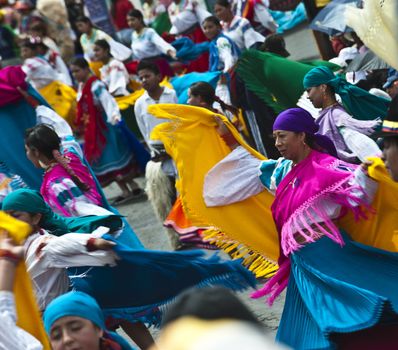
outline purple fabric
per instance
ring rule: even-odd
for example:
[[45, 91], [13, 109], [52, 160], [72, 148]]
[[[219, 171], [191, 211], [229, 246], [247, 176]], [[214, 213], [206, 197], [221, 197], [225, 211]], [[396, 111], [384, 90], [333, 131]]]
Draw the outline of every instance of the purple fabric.
[[295, 132], [304, 132], [310, 134], [315, 134], [319, 128], [311, 114], [305, 110], [301, 108], [290, 108], [280, 113], [277, 117], [273, 125], [273, 131], [277, 130], [281, 130]]
[[0, 70], [0, 93], [1, 97], [0, 102], [0, 107], [4, 106], [11, 103], [14, 103], [22, 99], [22, 95], [20, 93], [16, 88], [20, 86], [23, 90], [27, 90], [26, 75], [22, 70], [21, 66], [10, 66], [4, 68]]
[[371, 135], [374, 131], [374, 130], [380, 122], [376, 120], [364, 121], [355, 119], [345, 111], [343, 107], [339, 105], [333, 105], [321, 111], [319, 116], [315, 121], [319, 126], [319, 133], [326, 136], [332, 140], [337, 150], [337, 153], [340, 158], [346, 161], [351, 162], [356, 160], [356, 156], [348, 149], [342, 136], [339, 130], [339, 127], [345, 127], [361, 133], [365, 135]]
[[315, 142], [319, 148], [318, 150], [336, 157], [338, 156], [336, 149], [332, 141], [321, 133], [317, 133], [319, 127], [310, 113], [305, 110], [301, 108], [292, 108], [284, 111], [278, 115], [275, 121], [273, 126], [273, 130], [281, 130], [295, 132], [304, 132], [307, 134], [313, 135], [315, 139]]

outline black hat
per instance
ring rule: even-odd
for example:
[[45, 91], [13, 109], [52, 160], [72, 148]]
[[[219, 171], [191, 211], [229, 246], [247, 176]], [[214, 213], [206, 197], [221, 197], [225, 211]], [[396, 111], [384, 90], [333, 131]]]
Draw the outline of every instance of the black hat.
[[267, 37], [264, 42], [261, 46], [261, 50], [264, 51], [277, 54], [283, 57], [287, 57], [291, 55], [290, 54], [286, 49], [286, 45], [283, 36], [282, 36], [278, 34], [272, 34], [268, 36]]
[[398, 137], [398, 96], [397, 96], [393, 98], [391, 102], [388, 110], [387, 115], [383, 121], [382, 126], [381, 132], [377, 134], [377, 136], [382, 137], [389, 137], [393, 136]]

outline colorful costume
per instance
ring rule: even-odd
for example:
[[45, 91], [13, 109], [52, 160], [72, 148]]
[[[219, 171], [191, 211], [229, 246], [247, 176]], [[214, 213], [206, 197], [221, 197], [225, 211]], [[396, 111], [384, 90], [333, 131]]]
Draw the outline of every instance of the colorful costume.
[[[307, 349], [333, 347], [333, 337], [355, 337], [354, 331], [378, 330], [372, 326], [384, 327], [388, 321], [393, 325], [398, 323], [397, 298], [394, 285], [398, 272], [397, 246], [394, 232], [397, 228], [396, 218], [391, 217], [390, 210], [396, 215], [397, 184], [391, 184], [381, 172], [378, 160], [369, 170], [369, 174], [378, 181], [380, 188], [373, 203], [379, 211], [378, 216], [366, 211], [368, 220], [355, 221], [349, 210], [358, 216], [365, 214], [360, 205], [368, 206], [369, 197], [364, 196], [364, 189], [371, 198], [373, 182], [357, 169], [355, 178], [352, 171], [356, 167], [322, 153], [313, 150], [306, 159], [289, 170], [289, 161], [264, 161], [260, 179], [264, 185], [276, 188], [276, 198], [272, 206], [272, 213], [280, 236], [281, 252], [279, 271], [256, 296], [271, 292], [276, 297], [288, 283], [287, 300], [278, 333], [278, 339], [294, 348]], [[170, 139], [170, 143], [165, 142], [166, 148], [175, 159], [181, 177], [180, 188], [183, 202], [191, 219], [210, 222], [225, 234], [216, 233], [221, 245], [227, 246], [229, 237], [268, 257], [273, 253], [274, 232], [269, 211], [272, 200], [269, 193], [259, 192], [247, 193], [247, 197], [237, 198], [238, 202], [229, 205], [207, 208], [195, 196], [201, 196], [205, 175], [195, 163], [206, 169], [216, 158], [209, 153], [219, 154], [225, 145], [215, 141], [210, 121], [214, 117], [202, 110], [190, 108], [189, 113], [184, 107], [164, 106], [149, 107], [153, 114], [177, 121], [179, 126], [163, 124], [157, 127], [158, 136], [163, 140]], [[200, 123], [195, 125], [195, 133], [189, 135], [196, 146], [197, 156], [187, 155], [190, 144], [181, 145], [185, 128], [193, 125], [195, 115]], [[251, 168], [243, 161], [238, 168], [232, 162], [226, 169], [237, 169], [247, 177], [256, 176], [257, 167]], [[223, 119], [237, 140], [255, 157], [261, 159], [254, 151], [244, 144], [228, 122]], [[229, 180], [227, 171], [214, 179], [222, 186]], [[257, 216], [257, 211], [263, 203], [267, 205], [260, 220]], [[258, 219], [263, 226], [263, 235], [257, 235]], [[303, 115], [300, 113], [300, 122], [287, 124], [295, 126], [303, 125]], [[274, 128], [286, 131], [286, 126], [275, 124]], [[383, 197], [389, 190], [390, 195], [383, 205]], [[206, 147], [211, 147], [212, 151], [206, 151], [202, 142], [206, 142]], [[228, 247], [241, 248], [238, 244], [233, 245], [231, 241]], [[345, 232], [351, 234], [353, 238], [361, 243], [354, 242]], [[314, 124], [312, 117], [307, 115], [306, 119]], [[384, 338], [380, 337], [376, 340], [382, 345]], [[239, 193], [239, 184], [235, 183], [235, 190]], [[184, 172], [191, 164], [193, 169]], [[234, 221], [234, 215], [238, 216], [238, 221]], [[336, 223], [345, 230], [339, 230]], [[188, 113], [190, 120], [184, 118]], [[268, 244], [261, 247], [265, 240]], [[292, 131], [304, 131], [298, 128]], [[203, 152], [207, 157], [200, 157]]]
[[61, 82], [66, 78], [57, 72], [45, 58], [39, 57], [34, 57], [25, 60], [22, 68], [26, 75], [29, 83], [31, 83], [34, 88], [38, 90], [54, 110], [72, 126], [75, 118], [76, 108], [76, 93], [73, 88]]
[[228, 37], [221, 33], [210, 42], [209, 53], [209, 72], [219, 71], [223, 71], [225, 73], [231, 70], [236, 63], [240, 55], [240, 51], [236, 44]]
[[134, 156], [133, 151], [135, 147], [136, 153], [146, 154], [144, 148], [138, 144], [133, 135], [126, 130], [124, 125], [115, 125], [115, 120], [120, 119], [120, 112], [117, 103], [107, 90], [104, 84], [93, 75], [85, 84], [79, 86], [78, 99], [78, 114], [76, 122], [77, 127], [84, 136], [84, 154], [101, 184], [104, 186], [114, 181], [116, 177], [126, 177], [131, 175], [134, 171]]
[[[239, 262], [222, 262], [215, 256], [208, 259], [203, 259], [203, 253], [198, 251], [175, 253], [132, 249], [121, 243], [111, 235], [104, 235], [102, 230], [101, 236], [116, 243], [112, 251], [96, 251], [88, 253], [86, 247], [88, 240], [96, 235], [70, 233], [64, 237], [57, 237], [45, 232], [44, 237], [36, 234], [30, 239], [38, 243], [47, 236], [50, 245], [43, 248], [43, 254], [48, 254], [45, 260], [52, 269], [46, 269], [40, 261], [31, 266], [39, 272], [50, 274], [58, 281], [57, 288], [52, 288], [53, 294], [43, 294], [43, 301], [53, 298], [57, 292], [67, 289], [69, 283], [61, 278], [64, 274], [60, 267], [66, 265], [71, 253], [77, 258], [69, 263], [75, 266], [84, 265], [85, 258], [88, 266], [95, 260], [95, 265], [113, 264], [109, 267], [72, 268], [68, 270], [74, 288], [87, 293], [95, 298], [106, 315], [116, 320], [142, 321], [151, 324], [159, 324], [161, 312], [158, 307], [170, 303], [179, 292], [190, 287], [221, 284], [238, 291], [256, 285], [252, 274], [241, 267]], [[4, 210], [16, 210], [44, 214], [41, 223], [42, 229], [55, 230], [59, 232], [91, 232], [97, 227], [102, 226], [109, 227], [113, 233], [119, 229], [122, 222], [118, 216], [97, 217], [93, 216], [77, 218], [61, 218], [51, 211], [37, 191], [20, 190], [12, 193], [4, 202]], [[39, 258], [33, 249], [31, 257], [33, 262]], [[40, 289], [46, 289], [45, 285], [39, 285]]]

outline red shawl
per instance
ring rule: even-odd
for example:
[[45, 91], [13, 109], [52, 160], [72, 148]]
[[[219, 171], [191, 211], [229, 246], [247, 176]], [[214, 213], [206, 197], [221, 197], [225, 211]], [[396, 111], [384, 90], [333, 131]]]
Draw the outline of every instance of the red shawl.
[[92, 84], [99, 79], [95, 76], [91, 76], [86, 82], [82, 90], [82, 95], [78, 102], [76, 124], [77, 128], [84, 132], [84, 154], [89, 163], [91, 163], [99, 158], [105, 145], [106, 141], [104, 133], [107, 129], [106, 123], [103, 118], [101, 110], [95, 105], [92, 90], [91, 92]]

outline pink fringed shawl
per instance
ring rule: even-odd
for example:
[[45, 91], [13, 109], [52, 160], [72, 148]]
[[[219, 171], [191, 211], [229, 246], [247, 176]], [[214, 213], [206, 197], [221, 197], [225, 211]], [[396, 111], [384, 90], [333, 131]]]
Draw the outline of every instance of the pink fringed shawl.
[[[44, 174], [43, 182], [40, 191], [43, 197], [46, 202], [54, 204], [59, 212], [68, 217], [72, 215], [61, 204], [58, 199], [56, 194], [52, 190], [53, 183], [61, 182], [63, 178], [68, 178], [73, 181], [71, 177], [63, 166], [58, 163]], [[89, 190], [83, 193], [84, 195], [90, 202], [99, 206], [103, 206], [102, 202], [102, 198], [100, 194], [97, 190], [96, 183], [86, 166], [82, 163], [79, 157], [69, 151], [63, 154], [69, 166], [74, 172], [80, 180], [89, 186]], [[73, 199], [75, 196], [71, 189], [67, 189], [69, 194]]]
[[340, 245], [344, 244], [338, 228], [326, 212], [327, 202], [333, 202], [342, 205], [341, 216], [351, 209], [357, 218], [364, 215], [359, 205], [368, 205], [354, 193], [362, 190], [359, 186], [350, 184], [355, 166], [344, 162], [324, 153], [312, 151], [308, 157], [294, 167], [284, 178], [278, 186], [272, 208], [273, 215], [280, 238], [281, 251], [279, 261], [279, 269], [276, 275], [268, 281], [264, 287], [252, 295], [255, 298], [270, 294], [268, 302], [271, 304], [287, 285], [290, 269], [290, 262], [288, 258], [291, 253], [301, 248], [305, 244], [316, 241], [320, 235], [325, 235]]

